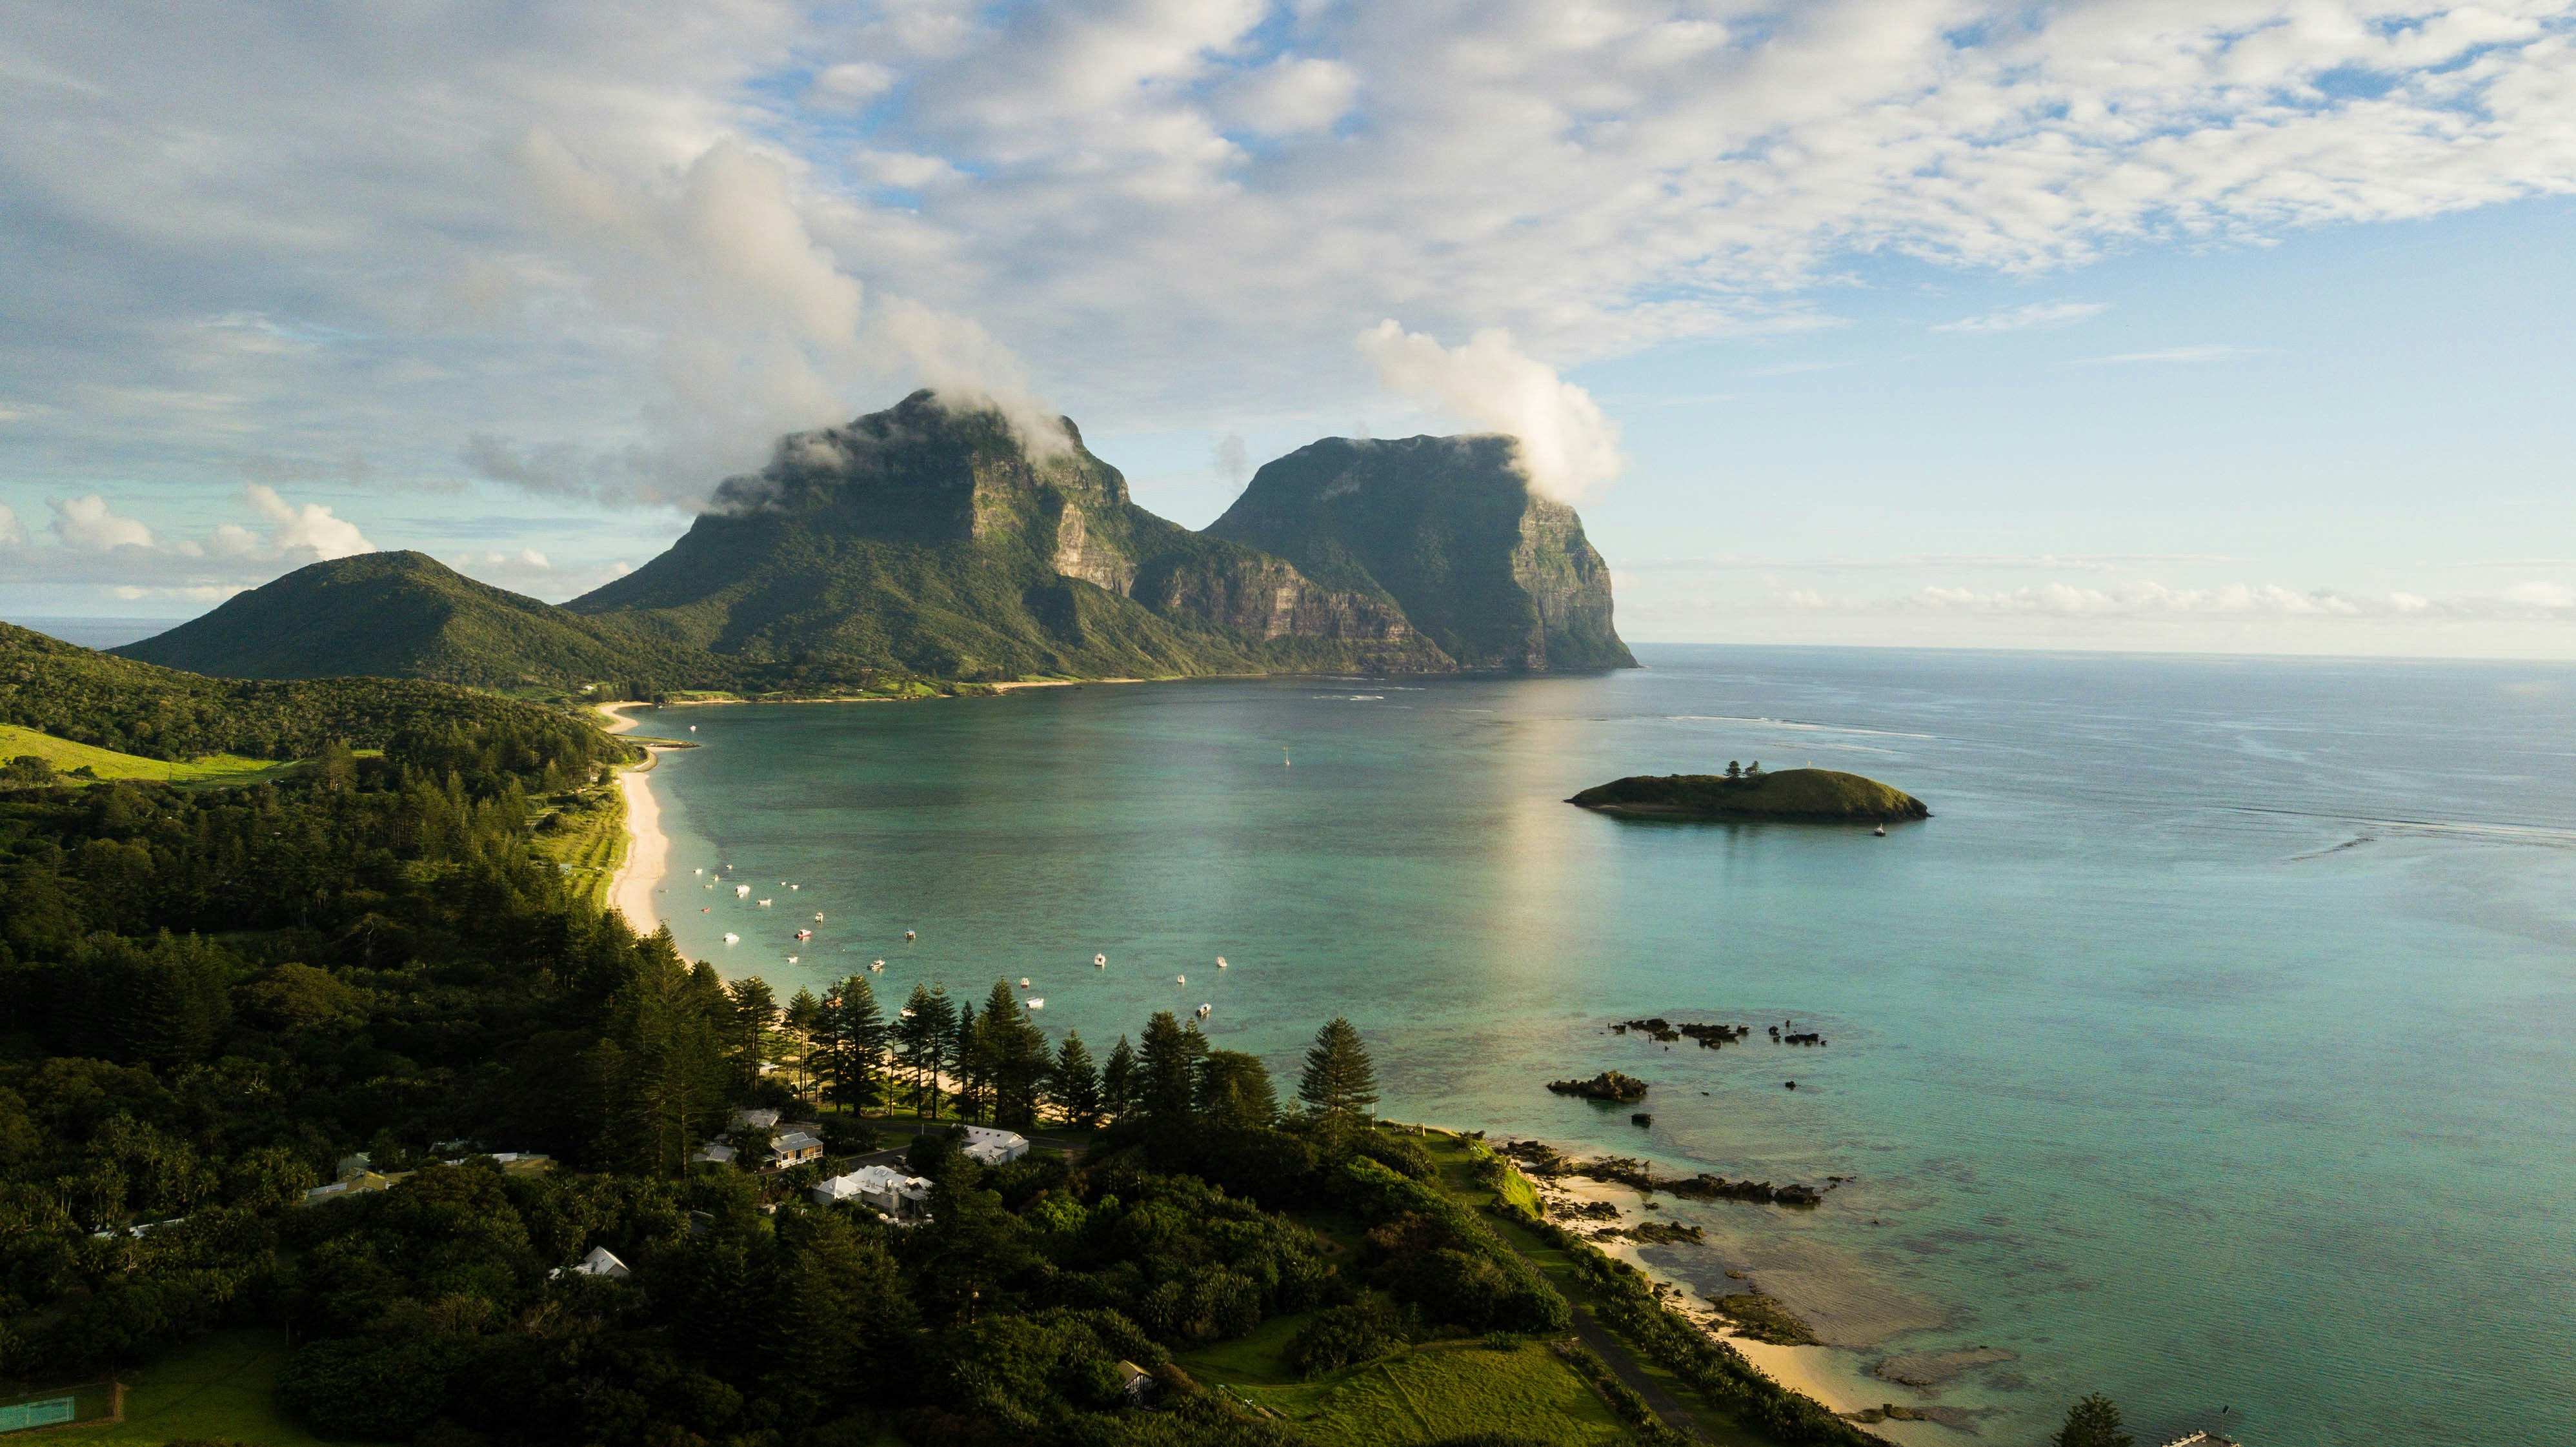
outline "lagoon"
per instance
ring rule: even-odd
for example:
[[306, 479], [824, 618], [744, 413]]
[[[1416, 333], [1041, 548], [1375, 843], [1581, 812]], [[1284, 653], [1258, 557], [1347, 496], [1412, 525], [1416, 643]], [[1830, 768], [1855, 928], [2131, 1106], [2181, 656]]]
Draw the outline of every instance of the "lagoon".
[[[685, 953], [792, 990], [888, 961], [873, 981], [890, 1008], [925, 979], [968, 997], [1027, 974], [1052, 1034], [1078, 1027], [1097, 1053], [1153, 1010], [1211, 1005], [1210, 1034], [1289, 1075], [1315, 1025], [1338, 1012], [1360, 1024], [1379, 1060], [1387, 1113], [1774, 1182], [1851, 1176], [1813, 1213], [1723, 1202], [1672, 1211], [1709, 1229], [1705, 1246], [1657, 1249], [1657, 1265], [1715, 1288], [1731, 1268], [1806, 1315], [1858, 1371], [1892, 1354], [1984, 1345], [2014, 1353], [1925, 1399], [1982, 1412], [1982, 1440], [2035, 1441], [2082, 1391], [2114, 1394], [2141, 1432], [2223, 1421], [2248, 1444], [2568, 1442], [2576, 1431], [2576, 670], [2559, 665], [2180, 659], [1858, 650], [1639, 647], [1645, 670], [1555, 679], [1237, 680], [1068, 688], [919, 704], [645, 710], [645, 734], [698, 733], [652, 773], [671, 856], [659, 904]], [[1620, 820], [1562, 803], [1579, 788], [1624, 774], [1719, 771], [1731, 759], [1862, 772], [1924, 799], [1935, 818], [1889, 828]], [[1652, 1015], [1754, 1024], [1755, 1041], [1713, 1052], [1607, 1034], [1610, 1021]], [[1543, 1085], [1607, 1068], [1651, 1081], [1652, 1129]], [[1773, 1047], [1760, 1027], [1793, 1019], [1830, 1048]], [[772, 908], [702, 885], [722, 871]]]

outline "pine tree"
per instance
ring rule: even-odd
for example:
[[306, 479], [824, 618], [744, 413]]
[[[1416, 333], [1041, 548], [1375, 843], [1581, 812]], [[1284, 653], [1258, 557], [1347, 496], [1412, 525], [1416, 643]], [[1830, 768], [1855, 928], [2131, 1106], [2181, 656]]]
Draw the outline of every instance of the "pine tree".
[[1099, 1123], [1103, 1105], [1101, 1080], [1088, 1051], [1076, 1030], [1068, 1032], [1057, 1053], [1049, 1075], [1049, 1095], [1058, 1112], [1070, 1125], [1089, 1130]]
[[1266, 1128], [1274, 1124], [1278, 1111], [1276, 1090], [1264, 1064], [1255, 1056], [1237, 1051], [1211, 1050], [1200, 1063], [1195, 1107], [1210, 1123], [1229, 1129]]
[[2096, 1393], [2082, 1399], [2071, 1408], [2059, 1432], [2051, 1439], [2052, 1447], [2134, 1447], [2134, 1438], [2125, 1430], [2121, 1412], [2107, 1395]]
[[1357, 1030], [1344, 1018], [1337, 1017], [1321, 1028], [1308, 1054], [1297, 1098], [1336, 1134], [1367, 1123], [1379, 1098], [1372, 1063]]
[[868, 981], [855, 975], [842, 980], [826, 1003], [824, 1023], [819, 1032], [829, 1043], [819, 1054], [829, 1073], [824, 1091], [831, 1102], [862, 1111], [881, 1102], [880, 1080], [887, 1050], [888, 1031]]
[[957, 1086], [957, 1103], [960, 1116], [967, 1119], [981, 1119], [984, 1111], [988, 1059], [980, 1023], [972, 1006], [959, 1002], [947, 1050], [948, 1069]]
[[1124, 1121], [1132, 1115], [1136, 1104], [1138, 1067], [1135, 1052], [1123, 1033], [1113, 1047], [1103, 1067], [1101, 1079], [1101, 1105], [1103, 1113], [1111, 1120]]
[[1048, 1064], [1045, 1036], [1031, 1021], [1007, 980], [996, 980], [981, 1017], [980, 1044], [984, 1077], [991, 1087], [994, 1122], [1007, 1128], [1035, 1129], [1037, 1103]]
[[937, 1077], [945, 1061], [948, 1038], [954, 1024], [953, 1011], [943, 991], [917, 984], [894, 1027], [896, 1060], [911, 1078], [916, 1116], [922, 1113], [925, 1105], [936, 1115]]
[[1135, 1110], [1150, 1123], [1171, 1128], [1187, 1120], [1194, 1109], [1197, 1091], [1197, 1067], [1207, 1048], [1204, 1036], [1194, 1028], [1184, 1029], [1170, 1011], [1160, 1011], [1148, 1020], [1137, 1059]]
[[822, 1004], [809, 988], [801, 986], [782, 1014], [785, 1027], [800, 1040], [798, 1071], [800, 1089], [811, 1089], [813, 1037], [821, 1019]]
[[762, 977], [749, 976], [731, 983], [728, 989], [735, 1019], [732, 1046], [737, 1084], [746, 1086], [757, 1081], [763, 1061], [764, 1035], [777, 1021], [779, 1012], [772, 989]]

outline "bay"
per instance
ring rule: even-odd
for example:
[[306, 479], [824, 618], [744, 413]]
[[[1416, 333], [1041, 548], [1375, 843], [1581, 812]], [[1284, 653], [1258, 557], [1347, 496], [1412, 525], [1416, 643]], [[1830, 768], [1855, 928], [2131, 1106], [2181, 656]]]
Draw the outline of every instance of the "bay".
[[[1941, 1387], [1938, 1402], [1979, 1412], [1982, 1440], [2036, 1441], [2081, 1392], [2111, 1392], [2142, 1434], [2218, 1420], [2252, 1444], [2576, 1441], [2576, 671], [2559, 665], [2145, 658], [1855, 650], [1639, 647], [1646, 669], [1589, 677], [1443, 680], [1267, 679], [1048, 689], [928, 704], [677, 708], [640, 714], [644, 731], [694, 739], [654, 773], [674, 865], [658, 899], [684, 952], [791, 991], [887, 962], [872, 980], [890, 1009], [923, 980], [970, 998], [1026, 974], [1051, 1034], [1077, 1027], [1098, 1053], [1154, 1010], [1211, 1006], [1210, 1035], [1266, 1057], [1287, 1084], [1316, 1025], [1338, 1013], [1360, 1025], [1380, 1062], [1388, 1114], [1775, 1181], [1852, 1177], [1812, 1213], [1736, 1204], [1679, 1208], [1710, 1237], [1656, 1263], [1726, 1290], [1730, 1268], [1807, 1313], [1858, 1369], [1894, 1353], [1989, 1345], [2015, 1356]], [[1892, 830], [1624, 822], [1563, 804], [1576, 789], [1630, 772], [1711, 771], [1734, 759], [1860, 771], [1924, 797], [1936, 817]], [[1610, 1021], [1651, 1014], [1752, 1024], [1758, 1042], [1713, 1052], [1608, 1034]], [[1542, 1087], [1612, 1067], [1652, 1081], [1652, 1129]], [[1792, 1019], [1830, 1047], [1773, 1047], [1759, 1027]]]

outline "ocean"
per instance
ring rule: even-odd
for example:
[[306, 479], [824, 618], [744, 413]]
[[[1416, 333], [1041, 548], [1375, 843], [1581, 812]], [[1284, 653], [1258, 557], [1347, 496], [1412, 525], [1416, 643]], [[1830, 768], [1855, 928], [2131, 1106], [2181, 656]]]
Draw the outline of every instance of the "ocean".
[[[1360, 1026], [1380, 1066], [1386, 1114], [1780, 1183], [1847, 1177], [1817, 1210], [1668, 1203], [1708, 1237], [1651, 1258], [1698, 1287], [1765, 1290], [1811, 1320], [1854, 1374], [1894, 1354], [1983, 1346], [2010, 1355], [1925, 1393], [1889, 1383], [1884, 1400], [1976, 1412], [1978, 1441], [2037, 1442], [2080, 1393], [2111, 1393], [2145, 1441], [2217, 1423], [2250, 1445], [2576, 1442], [2576, 669], [2567, 666], [1660, 646], [1637, 649], [1648, 668], [1598, 676], [1445, 680], [1263, 679], [1052, 689], [925, 703], [643, 710], [641, 731], [695, 740], [654, 773], [673, 865], [658, 899], [685, 953], [792, 991], [866, 969], [890, 1012], [922, 980], [969, 999], [1026, 974], [1051, 1034], [1078, 1028], [1097, 1054], [1155, 1010], [1208, 1006], [1215, 1040], [1268, 1058], [1286, 1094], [1315, 1027], [1337, 1013]], [[1624, 774], [1721, 770], [1730, 759], [1864, 772], [1925, 799], [1935, 817], [1892, 829], [1643, 822], [1601, 817], [1561, 801]], [[1647, 1015], [1754, 1025], [1754, 1042], [1713, 1052], [1607, 1033], [1609, 1022]], [[1650, 1080], [1651, 1129], [1543, 1085], [1607, 1068]], [[1761, 1027], [1792, 1021], [1828, 1047], [1773, 1046]]]

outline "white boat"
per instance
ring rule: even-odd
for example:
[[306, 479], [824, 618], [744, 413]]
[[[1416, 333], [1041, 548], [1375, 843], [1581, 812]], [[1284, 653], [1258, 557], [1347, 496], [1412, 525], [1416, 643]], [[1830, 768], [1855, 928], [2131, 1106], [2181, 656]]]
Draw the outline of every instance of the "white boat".
[[693, 875], [703, 875], [705, 870], [701, 867], [693, 868]]
[[1019, 987], [1025, 990], [1031, 987], [1032, 982], [1030, 978], [1025, 976], [1020, 978], [1019, 982]]
[[799, 962], [799, 956], [791, 954], [786, 957], [786, 964], [794, 965]]
[[1887, 837], [1887, 832], [1883, 824], [1876, 827], [1874, 831], [1874, 836], [1882, 838]]
[[736, 892], [738, 898], [748, 897], [750, 890], [750, 886], [746, 885], [736, 885]]
[[1045, 1005], [1044, 997], [1033, 997], [1028, 1002], [1028, 1008], [1033, 1011], [1043, 1009]]
[[870, 967], [871, 971], [881, 973], [885, 967], [885, 961], [881, 959], [873, 962]]
[[1212, 1012], [1212, 1005], [1203, 1002], [1195, 1011], [1197, 1018], [1206, 1019]]
[[1216, 966], [1222, 970], [1228, 968], [1228, 963], [1225, 957], [1220, 956], [1216, 958]]
[[1094, 963], [1096, 968], [1105, 968], [1106, 962], [1106, 957], [1104, 953], [1095, 954]]
[[824, 913], [820, 911], [816, 911], [813, 917], [816, 922], [823, 922], [824, 918]]
[[795, 933], [794, 938], [800, 941], [806, 940], [812, 938], [813, 932], [809, 929], [801, 929]]
[[914, 930], [907, 929], [904, 934], [904, 939], [906, 943], [914, 942], [916, 938], [916, 934]]
[[739, 935], [728, 932], [723, 937], [723, 943], [729, 946], [738, 943]]
[[757, 902], [760, 907], [770, 907], [774, 901], [769, 898], [762, 898]]
[[1187, 983], [1185, 975], [1180, 975], [1176, 977], [1176, 983], [1183, 984]]

